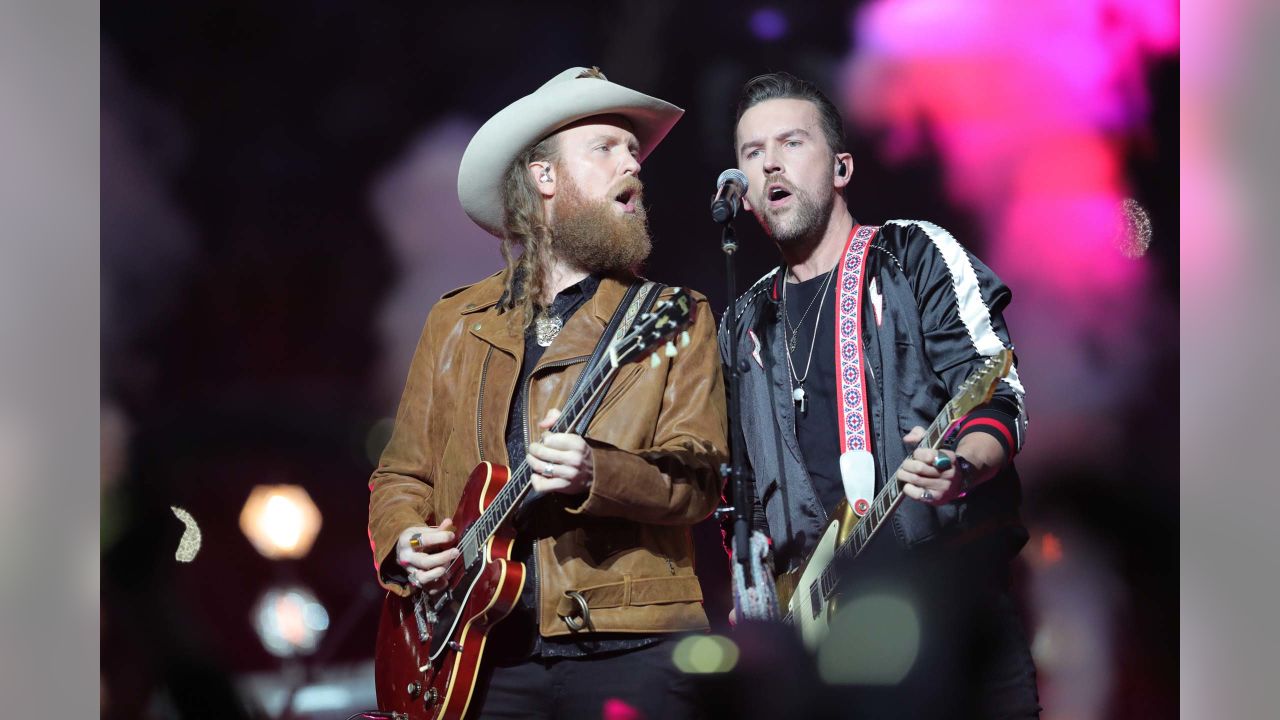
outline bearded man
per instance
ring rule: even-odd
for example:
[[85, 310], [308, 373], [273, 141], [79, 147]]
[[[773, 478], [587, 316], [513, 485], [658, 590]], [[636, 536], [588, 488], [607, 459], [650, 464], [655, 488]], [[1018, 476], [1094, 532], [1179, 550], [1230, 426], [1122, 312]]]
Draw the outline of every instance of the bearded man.
[[519, 511], [514, 557], [528, 569], [518, 604], [488, 637], [483, 670], [471, 703], [481, 717], [600, 717], [606, 702], [617, 699], [651, 718], [695, 716], [691, 684], [673, 667], [668, 639], [677, 633], [707, 630], [689, 528], [712, 513], [720, 496], [719, 466], [726, 456], [726, 417], [714, 322], [704, 297], [697, 296], [687, 345], [675, 356], [621, 368], [585, 435], [548, 432], [629, 288], [641, 282], [635, 271], [651, 251], [639, 165], [684, 113], [671, 104], [610, 82], [597, 69], [570, 68], [489, 119], [473, 137], [461, 161], [458, 185], [460, 203], [474, 222], [500, 239], [506, 268], [485, 280], [447, 293], [431, 310], [413, 360], [391, 439], [371, 479], [369, 530], [380, 584], [398, 595], [441, 592], [446, 566], [459, 556], [451, 517], [470, 473], [482, 461], [531, 467], [533, 496]]

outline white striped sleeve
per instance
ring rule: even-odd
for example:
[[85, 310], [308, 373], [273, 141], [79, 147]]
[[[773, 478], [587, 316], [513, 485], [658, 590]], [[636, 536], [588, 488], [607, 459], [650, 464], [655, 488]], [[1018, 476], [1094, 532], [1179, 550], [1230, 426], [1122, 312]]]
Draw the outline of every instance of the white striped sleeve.
[[[983, 298], [977, 274], [964, 247], [947, 231], [934, 223], [918, 220], [891, 220], [884, 224], [908, 228], [913, 225], [920, 228], [930, 240], [944, 261], [951, 277], [951, 286], [955, 296], [959, 316], [963, 322], [975, 350], [980, 356], [989, 357], [997, 354], [1007, 346], [994, 329], [990, 309]], [[1017, 396], [1019, 409], [1017, 446], [1021, 447], [1023, 430], [1026, 423], [1024, 399], [1025, 391], [1015, 368], [1011, 367], [1003, 382], [1007, 383]]]

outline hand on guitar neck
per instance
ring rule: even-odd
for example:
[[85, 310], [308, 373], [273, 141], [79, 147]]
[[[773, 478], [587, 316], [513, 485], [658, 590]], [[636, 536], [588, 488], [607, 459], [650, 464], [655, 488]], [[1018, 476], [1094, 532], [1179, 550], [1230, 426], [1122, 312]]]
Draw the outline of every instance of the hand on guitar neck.
[[[530, 443], [526, 459], [532, 472], [530, 480], [533, 491], [541, 493], [553, 492], [573, 495], [588, 492], [594, 476], [594, 464], [591, 448], [580, 435], [569, 433], [544, 433], [541, 441]], [[549, 430], [560, 416], [560, 410], [554, 409], [548, 411], [538, 426], [543, 430]]]
[[[970, 433], [962, 438], [955, 451], [918, 447], [903, 461], [896, 474], [897, 480], [903, 484], [903, 492], [910, 498], [932, 505], [941, 505], [956, 499], [996, 474], [1006, 460], [1003, 448], [993, 437], [984, 433]], [[924, 427], [916, 426], [902, 439], [909, 445], [919, 444], [926, 434]], [[964, 458], [972, 468], [966, 478], [957, 464], [957, 456]], [[946, 460], [938, 461], [939, 456], [944, 456]]]
[[439, 526], [413, 526], [401, 532], [396, 543], [397, 561], [406, 570], [411, 587], [425, 590], [430, 594], [438, 593], [445, 585], [445, 574], [448, 564], [458, 557], [459, 551], [452, 547], [456, 540], [451, 519], [445, 518]]

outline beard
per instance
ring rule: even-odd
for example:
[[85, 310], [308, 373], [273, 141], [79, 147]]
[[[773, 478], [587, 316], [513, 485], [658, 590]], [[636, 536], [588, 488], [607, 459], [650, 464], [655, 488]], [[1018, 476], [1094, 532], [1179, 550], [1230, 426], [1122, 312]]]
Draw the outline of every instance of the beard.
[[817, 197], [779, 179], [775, 181], [782, 183], [795, 199], [791, 206], [779, 212], [771, 210], [767, 204], [767, 195], [761, 195], [761, 203], [756, 203], [756, 217], [768, 235], [779, 245], [797, 245], [820, 240], [825, 231], [833, 209], [834, 192], [828, 187], [824, 197]]
[[[612, 274], [635, 271], [651, 253], [651, 245], [646, 213], [642, 200], [643, 185], [637, 178], [627, 177], [611, 188], [607, 200], [588, 200], [565, 174], [561, 182], [551, 233], [553, 250], [561, 259], [583, 271], [593, 274]], [[612, 199], [627, 190], [631, 191], [635, 212], [619, 214]]]

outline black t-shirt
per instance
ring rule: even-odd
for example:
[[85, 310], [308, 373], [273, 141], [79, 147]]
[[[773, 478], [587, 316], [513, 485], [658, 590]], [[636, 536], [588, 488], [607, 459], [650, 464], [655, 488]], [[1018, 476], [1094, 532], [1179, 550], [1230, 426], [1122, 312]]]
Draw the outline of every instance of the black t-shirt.
[[803, 387], [805, 395], [803, 410], [797, 403], [795, 414], [796, 436], [816, 491], [828, 514], [832, 512], [845, 495], [839, 468], [841, 445], [839, 434], [839, 412], [836, 395], [834, 286], [834, 271], [798, 283], [785, 283], [785, 320], [784, 335], [791, 351], [791, 387]]

